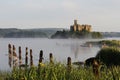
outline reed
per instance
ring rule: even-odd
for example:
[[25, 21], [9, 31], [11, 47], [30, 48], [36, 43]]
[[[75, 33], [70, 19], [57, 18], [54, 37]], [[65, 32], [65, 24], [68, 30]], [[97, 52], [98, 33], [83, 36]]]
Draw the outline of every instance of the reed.
[[21, 52], [22, 54], [21, 47], [22, 46], [19, 46], [19, 67], [22, 63], [22, 57]]
[[99, 77], [99, 68], [100, 66], [96, 60], [94, 60], [93, 63], [92, 68], [93, 66], [93, 73], [98, 80]]
[[12, 49], [11, 44], [8, 44], [8, 61], [9, 59], [8, 63], [11, 68], [12, 65]]
[[27, 68], [28, 62], [28, 47], [26, 47], [26, 51], [25, 58], [25, 64]]
[[70, 73], [72, 65], [70, 64], [72, 64], [71, 59], [71, 57], [68, 57], [67, 60], [67, 68]]
[[51, 52], [49, 55], [50, 64], [54, 64], [53, 59], [53, 54]]
[[41, 49], [39, 56], [39, 63], [42, 63], [43, 57], [43, 51]]
[[30, 49], [30, 67], [34, 66], [33, 65], [33, 58], [32, 53], [32, 49]]
[[17, 68], [15, 67], [18, 66], [18, 57], [17, 57], [15, 45], [13, 45], [13, 56], [12, 54], [13, 62], [13, 68]]

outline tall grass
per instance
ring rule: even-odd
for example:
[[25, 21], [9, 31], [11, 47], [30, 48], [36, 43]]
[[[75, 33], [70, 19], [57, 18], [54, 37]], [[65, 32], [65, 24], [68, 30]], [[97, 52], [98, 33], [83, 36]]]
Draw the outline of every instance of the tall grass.
[[99, 73], [100, 74], [99, 77], [97, 77], [93, 74], [93, 70], [92, 67], [81, 67], [81, 66], [78, 68], [77, 68], [73, 66], [72, 65], [71, 71], [69, 71], [67, 70], [67, 66], [63, 64], [59, 63], [54, 63], [56, 64], [45, 64], [45, 66], [41, 66], [39, 70], [38, 67], [34, 67], [34, 66], [30, 68], [26, 69], [15, 69], [10, 73], [12, 74], [8, 74], [6, 77], [7, 80], [119, 80], [120, 78], [120, 67], [116, 67], [116, 66], [110, 68], [104, 67], [103, 66]]
[[9, 71], [0, 71], [0, 80], [7, 80], [7, 76], [9, 79], [10, 74], [11, 75]]

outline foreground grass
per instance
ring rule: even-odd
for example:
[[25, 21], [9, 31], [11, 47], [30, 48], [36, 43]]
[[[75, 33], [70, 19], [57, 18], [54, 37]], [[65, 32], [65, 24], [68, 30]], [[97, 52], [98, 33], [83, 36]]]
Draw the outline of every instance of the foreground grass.
[[8, 72], [9, 73], [5, 72], [0, 72], [0, 80], [119, 80], [120, 78], [120, 67], [115, 67], [115, 66], [111, 68], [103, 67], [99, 73], [99, 76], [97, 77], [93, 74], [93, 70], [92, 67], [80, 67], [78, 68], [77, 66], [77, 68], [73, 66], [69, 69], [66, 67], [66, 65], [59, 63], [57, 63], [53, 65], [47, 64], [44, 66], [42, 66], [38, 68], [39, 67], [34, 67], [34, 66], [28, 69], [27, 68], [25, 69], [15, 69], [11, 72], [10, 73]]
[[6, 80], [6, 78], [10, 75], [12, 75], [7, 71], [0, 71], [0, 80]]

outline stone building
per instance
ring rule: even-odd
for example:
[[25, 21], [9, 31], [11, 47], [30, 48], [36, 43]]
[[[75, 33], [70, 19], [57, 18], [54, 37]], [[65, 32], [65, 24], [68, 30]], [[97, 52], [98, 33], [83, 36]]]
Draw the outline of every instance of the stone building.
[[70, 31], [77, 31], [81, 32], [82, 31], [86, 31], [91, 32], [91, 25], [84, 24], [86, 25], [83, 24], [81, 25], [77, 23], [77, 20], [74, 20], [74, 25], [71, 25], [70, 27]]

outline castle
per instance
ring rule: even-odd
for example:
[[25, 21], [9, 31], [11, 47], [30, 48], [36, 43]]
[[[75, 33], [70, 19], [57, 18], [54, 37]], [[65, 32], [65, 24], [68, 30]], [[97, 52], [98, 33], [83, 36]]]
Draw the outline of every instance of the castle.
[[74, 20], [74, 25], [71, 25], [70, 27], [70, 31], [75, 31], [73, 32], [80, 31], [78, 32], [85, 31], [91, 32], [91, 25], [86, 25], [88, 24], [83, 25], [77, 24], [77, 20]]

